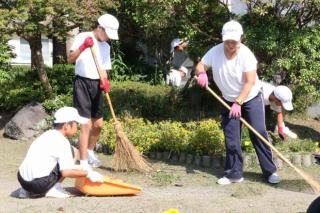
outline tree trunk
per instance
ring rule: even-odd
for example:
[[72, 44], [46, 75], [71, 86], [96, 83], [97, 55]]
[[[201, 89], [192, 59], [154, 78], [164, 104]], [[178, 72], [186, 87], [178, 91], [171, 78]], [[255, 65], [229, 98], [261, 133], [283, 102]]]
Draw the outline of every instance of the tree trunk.
[[37, 70], [39, 77], [40, 80], [45, 87], [49, 97], [52, 97], [53, 95], [53, 91], [51, 86], [46, 72], [43, 58], [42, 53], [41, 35], [35, 35], [26, 39], [29, 43], [31, 51], [31, 65], [32, 69], [34, 68]]
[[53, 64], [65, 64], [67, 62], [66, 45], [66, 41], [65, 39], [62, 41], [58, 39], [55, 37], [53, 37]]

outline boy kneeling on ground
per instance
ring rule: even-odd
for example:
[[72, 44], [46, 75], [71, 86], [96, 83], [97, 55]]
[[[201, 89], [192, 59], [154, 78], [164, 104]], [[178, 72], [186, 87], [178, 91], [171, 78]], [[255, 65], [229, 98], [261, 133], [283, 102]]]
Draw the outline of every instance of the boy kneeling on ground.
[[17, 173], [18, 180], [22, 187], [19, 192], [19, 198], [26, 198], [32, 196], [40, 196], [65, 198], [71, 196], [62, 188], [61, 183], [65, 177], [77, 178], [78, 177], [87, 177], [93, 182], [103, 182], [103, 176], [99, 173], [91, 169], [83, 170], [79, 165], [75, 165], [75, 160], [74, 158], [76, 149], [72, 147], [67, 138], [76, 134], [77, 130], [77, 123], [84, 124], [89, 121], [87, 118], [81, 117], [76, 109], [72, 107], [61, 107], [54, 115], [55, 120], [53, 125], [54, 129], [48, 130], [37, 138], [31, 145], [25, 158], [19, 168], [18, 175]]

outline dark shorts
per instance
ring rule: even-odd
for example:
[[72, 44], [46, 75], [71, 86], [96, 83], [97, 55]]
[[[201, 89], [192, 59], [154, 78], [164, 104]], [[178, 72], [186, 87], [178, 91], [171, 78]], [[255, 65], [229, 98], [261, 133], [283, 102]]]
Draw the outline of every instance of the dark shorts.
[[59, 164], [57, 164], [52, 171], [48, 176], [40, 177], [42, 178], [37, 178], [31, 181], [25, 181], [20, 174], [20, 172], [17, 173], [18, 180], [23, 189], [24, 189], [27, 191], [36, 195], [44, 195], [50, 189], [60, 180], [62, 176], [60, 170]]
[[93, 118], [98, 119], [103, 117], [103, 95], [100, 88], [100, 81], [82, 77], [80, 76], [76, 76], [73, 87], [73, 105], [78, 111], [81, 116], [88, 118]]

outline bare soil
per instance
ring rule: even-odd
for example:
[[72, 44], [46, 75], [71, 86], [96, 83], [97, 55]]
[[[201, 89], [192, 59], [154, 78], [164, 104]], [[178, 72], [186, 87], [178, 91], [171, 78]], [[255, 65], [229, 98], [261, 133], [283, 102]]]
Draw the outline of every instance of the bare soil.
[[[16, 177], [17, 170], [26, 153], [32, 141], [16, 141], [1, 137], [0, 142], [0, 172], [0, 212], [133, 212], [152, 212], [159, 213], [171, 208], [175, 208], [182, 212], [243, 212], [247, 213], [254, 212], [289, 212], [305, 212], [308, 206], [318, 195], [314, 194], [308, 184], [292, 169], [288, 167], [283, 167], [279, 171], [282, 180], [280, 184], [274, 185], [267, 184], [261, 176], [260, 168], [246, 168], [244, 174], [245, 182], [238, 184], [233, 184], [226, 186], [220, 186], [215, 183], [222, 174], [222, 169], [208, 169], [169, 162], [157, 161], [151, 161], [155, 170], [148, 175], [132, 172], [128, 173], [114, 172], [109, 168], [113, 157], [99, 154], [105, 166], [98, 171], [112, 178], [122, 179], [126, 182], [143, 187], [143, 192], [137, 196], [107, 197], [89, 197], [81, 195], [73, 188], [74, 180], [70, 179], [66, 180], [63, 185], [68, 191], [76, 196], [66, 199], [43, 198], [31, 199], [20, 199], [16, 198], [18, 188], [20, 187]], [[320, 130], [320, 121], [292, 118], [288, 124], [292, 130], [296, 131], [298, 135], [315, 140], [319, 140]], [[320, 165], [302, 169], [320, 181]]]

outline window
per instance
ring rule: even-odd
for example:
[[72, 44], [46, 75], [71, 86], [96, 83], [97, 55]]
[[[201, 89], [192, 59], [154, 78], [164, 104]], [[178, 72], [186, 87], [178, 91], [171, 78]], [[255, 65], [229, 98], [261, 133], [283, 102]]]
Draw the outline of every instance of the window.
[[[28, 42], [22, 38], [17, 37], [19, 38], [15, 39], [14, 39], [9, 42], [10, 43], [15, 47], [16, 58], [15, 58], [11, 61], [15, 64], [30, 64], [31, 62], [31, 50]], [[46, 38], [42, 38], [41, 40], [42, 44], [42, 53], [44, 61], [45, 64], [51, 66], [52, 64], [52, 44], [51, 40]]]

